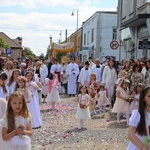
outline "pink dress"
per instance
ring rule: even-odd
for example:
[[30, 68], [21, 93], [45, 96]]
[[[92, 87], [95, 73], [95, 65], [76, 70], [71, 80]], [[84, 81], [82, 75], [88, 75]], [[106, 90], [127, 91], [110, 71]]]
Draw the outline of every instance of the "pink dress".
[[100, 95], [98, 99], [98, 104], [97, 105], [98, 107], [103, 106], [105, 106], [109, 104], [109, 103], [108, 99], [106, 95], [106, 91], [99, 91], [98, 95], [99, 94]]
[[[129, 105], [130, 103], [123, 100], [117, 97], [116, 96], [116, 100], [114, 106], [112, 110], [112, 112], [119, 113], [125, 113], [129, 112]], [[123, 97], [126, 97], [127, 96], [127, 92], [121, 87], [119, 87], [118, 86], [117, 91], [120, 91], [120, 95]]]

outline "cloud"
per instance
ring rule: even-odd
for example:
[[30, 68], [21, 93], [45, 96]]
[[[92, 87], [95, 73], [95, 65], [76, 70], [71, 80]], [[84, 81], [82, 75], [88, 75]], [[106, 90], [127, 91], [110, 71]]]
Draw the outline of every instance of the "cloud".
[[[78, 2], [74, 0], [70, 0], [66, 2], [66, 0], [31, 0], [27, 0], [23, 1], [17, 0], [5, 0], [1, 0], [1, 5], [9, 6], [14, 5], [20, 5], [23, 7], [39, 7], [40, 3], [42, 5], [69, 5], [71, 6], [67, 9], [74, 8], [75, 8], [74, 12], [75, 14], [74, 16], [70, 16], [71, 12], [67, 13], [69, 12], [65, 9], [61, 14], [53, 13], [41, 13], [32, 11], [25, 14], [9, 13], [0, 13], [0, 25], [1, 31], [6, 33], [11, 39], [15, 38], [19, 36], [23, 38], [23, 46], [30, 47], [33, 52], [38, 55], [42, 54], [41, 53], [41, 52], [46, 53], [47, 48], [49, 44], [49, 38], [51, 34], [54, 42], [58, 42], [61, 37], [59, 36], [60, 32], [62, 32], [62, 40], [65, 40], [65, 31], [67, 28], [68, 34], [68, 36], [76, 30], [77, 16], [75, 11], [79, 8], [79, 13], [78, 15], [79, 19], [79, 23], [78, 27], [81, 27], [83, 21], [85, 21], [90, 17], [97, 11], [111, 10], [112, 11], [116, 10], [116, 8], [99, 8], [98, 5], [92, 6], [91, 0], [86, 0], [79, 4]], [[94, 0], [94, 3], [99, 2], [96, 0]], [[43, 8], [45, 7], [40, 7]]]
[[25, 1], [21, 0], [23, 1], [19, 0], [12, 0], [14, 1], [10, 0], [1, 0], [0, 6], [21, 6], [25, 8], [37, 8], [41, 6], [41, 5], [48, 6], [56, 6], [60, 5], [67, 6], [76, 5], [80, 3], [75, 0], [70, 0], [66, 2], [66, 0], [23, 0]]

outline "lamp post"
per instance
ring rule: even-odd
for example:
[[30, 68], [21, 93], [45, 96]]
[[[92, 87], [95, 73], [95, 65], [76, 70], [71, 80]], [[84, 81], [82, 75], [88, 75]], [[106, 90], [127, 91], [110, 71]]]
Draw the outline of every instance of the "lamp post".
[[79, 9], [74, 9], [73, 8], [71, 15], [74, 16], [74, 11], [76, 10], [77, 20], [76, 30], [78, 30], [78, 25], [79, 13]]

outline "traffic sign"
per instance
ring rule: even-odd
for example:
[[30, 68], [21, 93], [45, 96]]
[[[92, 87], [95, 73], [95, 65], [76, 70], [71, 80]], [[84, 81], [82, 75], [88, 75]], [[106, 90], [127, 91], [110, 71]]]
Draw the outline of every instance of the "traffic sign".
[[114, 50], [118, 49], [119, 45], [119, 43], [117, 41], [113, 40], [110, 44], [110, 48]]
[[7, 55], [11, 55], [12, 51], [11, 49], [6, 49], [6, 53]]

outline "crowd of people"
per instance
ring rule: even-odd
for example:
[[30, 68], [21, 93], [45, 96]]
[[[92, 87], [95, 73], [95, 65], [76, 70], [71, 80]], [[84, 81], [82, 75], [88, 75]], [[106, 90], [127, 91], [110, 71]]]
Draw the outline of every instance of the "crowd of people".
[[105, 116], [105, 112], [108, 110], [116, 114], [116, 123], [120, 125], [121, 116], [125, 116], [129, 130], [128, 136], [131, 142], [128, 147], [128, 150], [147, 150], [149, 146], [150, 130], [150, 85], [150, 60], [144, 57], [140, 59], [134, 60], [126, 59], [119, 63], [110, 57], [106, 57], [106, 61], [102, 62], [97, 57], [94, 61], [90, 56], [87, 61], [83, 63], [76, 62], [76, 58], [71, 57], [69, 63], [63, 62], [59, 62], [57, 58], [52, 58], [51, 62], [47, 62], [43, 59], [34, 62], [30, 60], [22, 61], [20, 59], [16, 60], [8, 60], [1, 69], [0, 78], [0, 131], [2, 136], [0, 136], [0, 144], [3, 149], [6, 150], [17, 147], [19, 149], [31, 150], [30, 137], [32, 134], [32, 129], [36, 129], [41, 127], [43, 123], [42, 121], [40, 109], [40, 103], [46, 103], [51, 104], [52, 110], [55, 110], [55, 104], [61, 102], [61, 94], [65, 95], [65, 97], [75, 97], [77, 104], [76, 117], [79, 121], [78, 129], [81, 130], [83, 126], [83, 121], [86, 119], [91, 119], [92, 116], [98, 114], [100, 118]]

